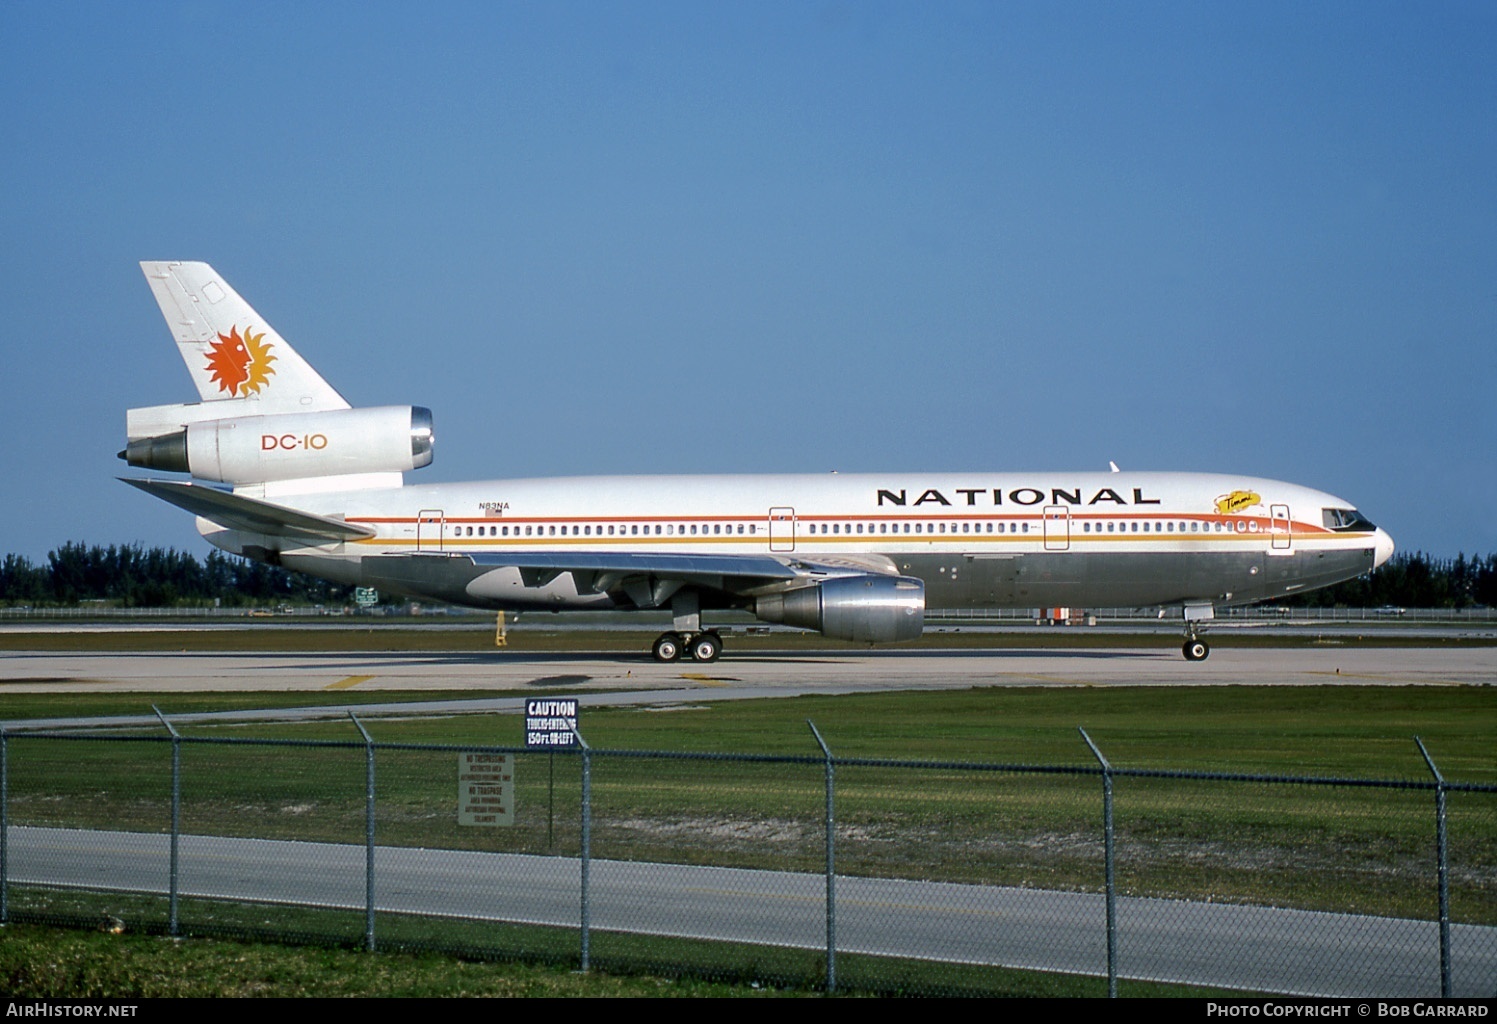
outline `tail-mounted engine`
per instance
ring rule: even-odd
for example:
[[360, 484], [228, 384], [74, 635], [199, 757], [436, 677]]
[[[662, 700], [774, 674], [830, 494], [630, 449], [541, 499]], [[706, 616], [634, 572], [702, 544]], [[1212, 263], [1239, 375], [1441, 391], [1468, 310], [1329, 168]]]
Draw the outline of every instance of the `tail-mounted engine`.
[[[365, 473], [402, 472], [426, 466], [432, 461], [434, 440], [431, 410], [421, 407], [391, 406], [383, 407], [237, 417], [189, 422], [177, 431], [138, 436], [133, 421], [127, 448], [119, 454], [131, 467], [190, 473], [195, 478], [237, 485]], [[157, 420], [170, 407], [130, 411]], [[205, 405], [178, 407], [202, 416]]]
[[759, 619], [818, 631], [830, 637], [863, 642], [886, 643], [918, 638], [922, 633], [925, 602], [924, 583], [917, 578], [865, 575], [829, 579], [816, 584], [758, 597], [752, 610]]

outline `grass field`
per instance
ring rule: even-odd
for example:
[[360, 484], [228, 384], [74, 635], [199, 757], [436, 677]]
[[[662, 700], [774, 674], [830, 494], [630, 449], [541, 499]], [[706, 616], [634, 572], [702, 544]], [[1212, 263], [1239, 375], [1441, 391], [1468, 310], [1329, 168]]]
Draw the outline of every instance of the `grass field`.
[[[1125, 894], [1305, 907], [1422, 918], [1433, 917], [1433, 796], [1427, 790], [1387, 791], [1351, 784], [1357, 780], [1430, 778], [1412, 738], [1419, 734], [1449, 781], [1497, 784], [1497, 687], [1340, 687], [1000, 688], [731, 702], [668, 712], [587, 708], [582, 731], [599, 754], [594, 763], [594, 857], [819, 871], [822, 855], [823, 774], [806, 720], [814, 721], [838, 758], [985, 764], [985, 768], [878, 763], [838, 765], [838, 872], [1097, 891], [1101, 884], [1100, 780], [1077, 728], [1083, 726], [1117, 769], [1335, 778], [1344, 784], [1240, 782], [1124, 777], [1116, 781], [1120, 886]], [[184, 831], [361, 843], [364, 829], [363, 752], [351, 723], [195, 726], [182, 730], [195, 741], [291, 739], [338, 743], [332, 747], [193, 742], [184, 745]], [[517, 825], [505, 830], [461, 829], [451, 821], [456, 749], [519, 744], [520, 720], [494, 714], [365, 721], [379, 744], [443, 748], [379, 750], [379, 843], [575, 855], [579, 797], [575, 756], [558, 754], [553, 792], [548, 754], [519, 756]], [[11, 823], [163, 830], [168, 815], [169, 749], [165, 744], [10, 739]], [[170, 712], [411, 699], [412, 694], [318, 694], [0, 695], [0, 719], [71, 714], [149, 714], [151, 702], [168, 699]], [[1451, 794], [1453, 913], [1455, 920], [1497, 925], [1497, 795]], [[626, 974], [658, 956], [623, 949], [616, 963]], [[776, 755], [805, 763], [759, 763], [707, 757], [728, 754]], [[988, 976], [973, 989], [1040, 992]], [[723, 959], [706, 958], [701, 973], [724, 979]], [[1038, 774], [1019, 766], [1070, 766], [1070, 774]], [[639, 756], [644, 750], [694, 755], [690, 760]], [[57, 910], [56, 893], [35, 896]]]

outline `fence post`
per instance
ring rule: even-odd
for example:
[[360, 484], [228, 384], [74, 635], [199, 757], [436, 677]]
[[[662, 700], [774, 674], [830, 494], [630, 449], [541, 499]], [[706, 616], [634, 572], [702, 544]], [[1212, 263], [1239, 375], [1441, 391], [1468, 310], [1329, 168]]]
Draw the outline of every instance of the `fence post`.
[[0, 727], [0, 926], [8, 925], [8, 735], [4, 729]]
[[1436, 781], [1436, 811], [1437, 873], [1440, 953], [1440, 967], [1442, 998], [1451, 998], [1450, 928], [1448, 870], [1447, 821], [1445, 781], [1417, 734], [1414, 738], [1419, 750]]
[[823, 753], [825, 761], [825, 903], [826, 929], [826, 990], [828, 994], [836, 994], [836, 911], [835, 888], [835, 825], [834, 802], [834, 758], [813, 722], [807, 719], [807, 723]]
[[1101, 766], [1103, 783], [1104, 825], [1104, 856], [1108, 993], [1109, 998], [1117, 998], [1116, 947], [1116, 896], [1112, 774], [1110, 765], [1097, 747], [1083, 729], [1078, 727], [1080, 734]]
[[580, 969], [584, 974], [590, 970], [590, 887], [591, 789], [591, 749], [575, 728], [571, 730], [581, 751], [582, 775], [582, 804], [580, 870]]
[[170, 733], [172, 740], [171, 826], [170, 832], [169, 881], [169, 934], [174, 938], [179, 936], [179, 846], [180, 824], [180, 735], [162, 712], [153, 703], [152, 710]]
[[349, 710], [349, 716], [363, 737], [366, 749], [366, 911], [365, 932], [366, 950], [373, 953], [376, 949], [375, 930], [375, 818], [376, 802], [374, 746], [372, 738], [353, 712]]

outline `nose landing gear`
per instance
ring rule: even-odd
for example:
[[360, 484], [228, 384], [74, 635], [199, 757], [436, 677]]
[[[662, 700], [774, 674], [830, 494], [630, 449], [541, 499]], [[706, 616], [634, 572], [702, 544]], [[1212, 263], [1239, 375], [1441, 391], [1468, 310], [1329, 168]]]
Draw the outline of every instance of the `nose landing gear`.
[[1204, 623], [1214, 619], [1214, 605], [1188, 602], [1183, 609], [1185, 624], [1185, 641], [1182, 647], [1182, 652], [1186, 660], [1194, 662], [1206, 660], [1210, 652], [1209, 644], [1199, 636], [1199, 630], [1204, 629]]

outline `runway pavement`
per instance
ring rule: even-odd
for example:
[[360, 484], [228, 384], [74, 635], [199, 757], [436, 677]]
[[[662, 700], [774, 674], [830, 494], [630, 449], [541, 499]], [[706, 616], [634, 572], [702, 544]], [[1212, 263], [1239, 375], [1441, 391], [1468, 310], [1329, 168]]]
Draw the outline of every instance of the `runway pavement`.
[[[821, 653], [746, 654], [705, 665], [688, 662], [661, 665], [643, 656], [500, 651], [477, 653], [331, 653], [325, 654], [0, 652], [0, 693], [157, 693], [259, 691], [408, 691], [472, 691], [472, 701], [368, 706], [369, 713], [519, 712], [527, 695], [578, 692], [590, 706], [663, 705], [820, 694], [997, 686], [1384, 685], [1497, 685], [1497, 648], [1325, 648], [1231, 648], [1216, 650], [1206, 662], [1188, 663], [1175, 651], [1154, 649], [984, 650], [883, 650], [863, 654]], [[93, 719], [0, 721], [6, 729], [95, 724]], [[277, 717], [345, 716], [347, 704], [277, 713]], [[213, 717], [266, 717], [264, 712], [227, 712]]]
[[784, 693], [834, 693], [888, 689], [961, 688], [972, 686], [1306, 685], [1346, 682], [1367, 685], [1497, 685], [1497, 648], [1338, 647], [1218, 648], [1206, 662], [1188, 663], [1173, 649], [1063, 649], [883, 650], [857, 654], [812, 652], [729, 654], [716, 663], [657, 664], [644, 655], [497, 652], [413, 653], [112, 653], [0, 652], [0, 693], [375, 690], [447, 690], [532, 691], [558, 688], [591, 690], [695, 690], [706, 700], [714, 693], [748, 689]]

